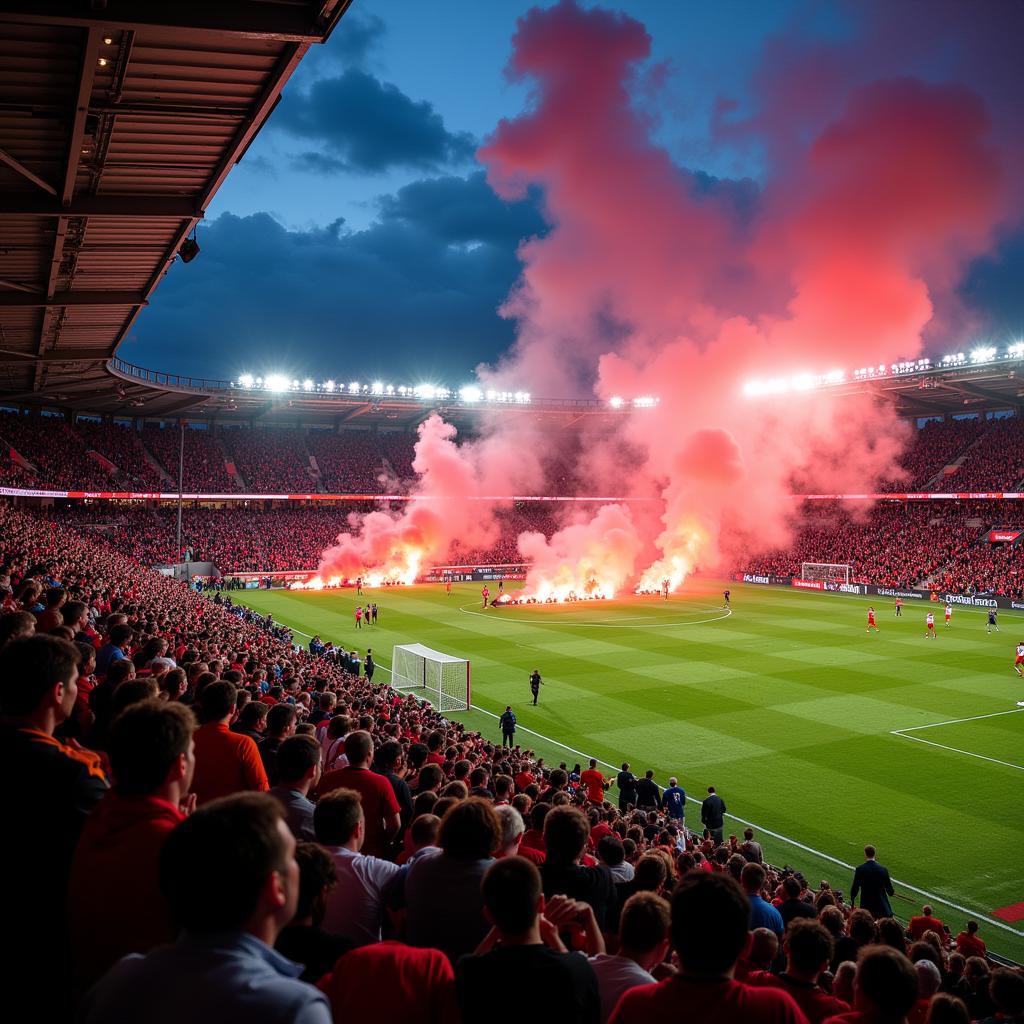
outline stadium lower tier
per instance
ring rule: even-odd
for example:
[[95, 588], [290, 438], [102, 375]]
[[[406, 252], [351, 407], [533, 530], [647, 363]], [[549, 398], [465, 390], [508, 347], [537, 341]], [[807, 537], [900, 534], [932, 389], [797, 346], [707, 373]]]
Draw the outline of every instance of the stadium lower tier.
[[[1013, 501], [936, 501], [930, 502], [888, 502], [865, 512], [828, 503], [806, 503], [794, 526], [794, 541], [787, 549], [740, 557], [733, 569], [766, 575], [799, 577], [804, 562], [849, 565], [851, 581], [903, 588], [927, 586], [959, 593], [993, 593], [1015, 600], [1024, 600], [1024, 560], [1017, 531], [1024, 530], [1024, 507]], [[350, 516], [378, 507], [368, 503], [328, 508], [289, 508], [262, 510], [235, 506], [219, 508], [183, 507], [181, 549], [176, 549], [177, 509], [96, 502], [33, 509], [29, 513], [97, 534], [118, 551], [147, 566], [185, 561], [212, 561], [223, 574], [316, 570], [321, 552], [352, 527]], [[534, 530], [549, 536], [559, 525], [558, 511], [540, 503], [519, 503], [499, 514], [501, 537], [490, 549], [453, 548], [441, 560], [447, 563], [505, 564], [520, 561], [516, 540], [521, 531]], [[1010, 539], [992, 542], [993, 532]]]

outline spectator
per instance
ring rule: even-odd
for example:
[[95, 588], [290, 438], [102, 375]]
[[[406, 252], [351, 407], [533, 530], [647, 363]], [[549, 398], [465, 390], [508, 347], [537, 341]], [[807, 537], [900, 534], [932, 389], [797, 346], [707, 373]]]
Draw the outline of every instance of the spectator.
[[783, 880], [782, 891], [784, 898], [777, 908], [785, 926], [789, 925], [795, 918], [808, 918], [813, 919], [817, 917], [817, 912], [812, 904], [802, 897], [803, 890], [799, 879], [795, 875], [790, 875]]
[[370, 770], [374, 751], [374, 745], [370, 734], [363, 729], [348, 734], [345, 740], [345, 751], [348, 763], [345, 767], [325, 772], [318, 786], [318, 792], [324, 793], [340, 787], [351, 789], [360, 794], [365, 821], [365, 840], [362, 847], [366, 855], [377, 857], [385, 856], [390, 842], [398, 835], [401, 825], [399, 804], [391, 785], [387, 779]]
[[832, 1019], [835, 1024], [897, 1024], [904, 1021], [917, 1002], [919, 987], [917, 972], [907, 957], [890, 947], [870, 946], [864, 950], [857, 965], [854, 983], [854, 1011]]
[[631, 896], [623, 907], [619, 923], [617, 955], [601, 953], [589, 958], [597, 980], [601, 1003], [601, 1024], [605, 1024], [624, 992], [639, 985], [654, 984], [656, 979], [651, 972], [664, 961], [669, 948], [670, 907], [666, 899], [649, 892], [642, 892]]
[[869, 911], [862, 909], [852, 912], [847, 923], [847, 933], [836, 940], [835, 959], [838, 964], [845, 960], [857, 961], [861, 950], [877, 941], [877, 929], [874, 919]]
[[501, 834], [498, 847], [494, 854], [495, 858], [500, 858], [520, 855], [520, 849], [522, 838], [525, 832], [525, 824], [519, 811], [507, 804], [494, 807], [498, 818]]
[[751, 985], [773, 987], [787, 991], [803, 1012], [810, 1024], [819, 1024], [830, 1016], [848, 1012], [851, 1005], [823, 990], [819, 983], [822, 974], [827, 971], [833, 955], [833, 941], [827, 930], [814, 920], [800, 919], [789, 925], [785, 934], [784, 947], [786, 958], [786, 969], [778, 975], [765, 971], [751, 973], [746, 980]]
[[325, 794], [318, 801], [314, 815], [314, 822], [317, 841], [328, 850], [334, 862], [338, 883], [328, 895], [324, 926], [329, 932], [343, 936], [357, 946], [380, 941], [388, 902], [403, 877], [403, 870], [395, 864], [361, 852], [365, 835], [365, 821], [359, 792], [339, 788]]
[[236, 688], [231, 682], [214, 680], [203, 689], [199, 701], [201, 725], [195, 735], [195, 767], [192, 790], [199, 805], [221, 797], [244, 791], [265, 791], [269, 789], [269, 783], [256, 745], [251, 738], [230, 732], [229, 725], [236, 708]]
[[373, 767], [374, 771], [389, 781], [400, 809], [400, 819], [402, 828], [406, 828], [412, 819], [413, 805], [411, 790], [405, 779], [405, 769], [403, 763], [403, 753], [401, 744], [394, 740], [390, 740], [377, 747]]
[[741, 872], [741, 883], [750, 903], [750, 930], [761, 928], [769, 928], [780, 940], [785, 929], [784, 921], [779, 911], [761, 896], [766, 879], [766, 872], [759, 863], [747, 863]]
[[494, 861], [484, 877], [481, 893], [487, 917], [493, 927], [473, 955], [462, 958], [457, 965], [456, 981], [462, 1024], [522, 1024], [523, 1008], [518, 1000], [507, 997], [509, 979], [529, 979], [532, 990], [543, 995], [543, 1018], [563, 1024], [597, 1024], [600, 1018], [600, 1000], [595, 974], [583, 954], [567, 951], [558, 934], [559, 912], [578, 913], [579, 904], [569, 900], [552, 900], [548, 908], [555, 913], [555, 922], [542, 915], [543, 901], [541, 879], [536, 866], [517, 856]]
[[73, 713], [77, 692], [79, 653], [72, 643], [52, 637], [33, 636], [8, 643], [0, 652], [0, 756], [5, 810], [15, 827], [8, 829], [0, 848], [0, 864], [10, 885], [5, 911], [17, 925], [16, 940], [10, 943], [4, 962], [11, 1019], [59, 1019], [70, 1014], [71, 952], [68, 927], [68, 882], [74, 850], [85, 821], [106, 790], [106, 779], [98, 756], [54, 739], [55, 729]]
[[176, 930], [158, 884], [158, 856], [169, 834], [183, 819], [194, 766], [194, 716], [188, 708], [151, 699], [129, 706], [113, 723], [108, 751], [115, 783], [86, 821], [76, 850], [70, 878], [70, 918], [77, 988], [83, 992], [117, 961], [129, 953], [145, 953], [159, 944], [173, 941]]
[[[969, 1024], [970, 1020], [967, 1008], [963, 1001], [947, 993], [939, 993], [934, 996], [929, 1007], [925, 1024]], [[996, 1019], [987, 1020], [982, 1024], [1000, 1024]]]
[[269, 708], [266, 717], [266, 729], [264, 738], [258, 742], [259, 755], [269, 782], [271, 786], [278, 784], [277, 752], [283, 742], [295, 733], [298, 714], [294, 704], [280, 703]]
[[744, 857], [747, 862], [759, 864], [763, 864], [764, 860], [763, 851], [761, 846], [754, 838], [754, 832], [752, 828], [748, 827], [744, 829], [744, 842], [740, 845], [739, 850], [740, 854]]
[[298, 842], [315, 840], [314, 819], [314, 805], [308, 798], [309, 791], [315, 787], [320, 777], [320, 747], [312, 736], [296, 735], [283, 740], [275, 757], [279, 783], [268, 791], [281, 804], [286, 822]]
[[638, 780], [636, 784], [636, 791], [637, 797], [636, 801], [638, 809], [649, 810], [653, 809], [662, 810], [662, 798], [660, 789], [653, 780], [653, 770], [647, 770], [643, 779]]
[[109, 632], [106, 643], [101, 647], [97, 655], [96, 670], [97, 677], [101, 679], [107, 674], [111, 665], [116, 662], [127, 658], [126, 649], [132, 638], [133, 634], [132, 628], [127, 625], [115, 625]]
[[485, 936], [487, 927], [482, 911], [481, 883], [502, 840], [502, 829], [498, 816], [488, 801], [474, 796], [455, 805], [442, 817], [438, 841], [440, 853], [419, 857], [411, 867], [405, 882], [406, 921], [408, 940], [413, 946], [439, 948], [455, 963], [461, 955], [471, 952]]
[[921, 941], [926, 931], [933, 931], [940, 935], [944, 934], [944, 924], [933, 915], [932, 906], [924, 905], [922, 909], [922, 914], [912, 917], [909, 923], [908, 930], [913, 941]]
[[747, 943], [750, 904], [740, 887], [730, 876], [694, 871], [682, 878], [671, 900], [671, 940], [680, 964], [679, 973], [654, 985], [639, 986], [625, 993], [610, 1019], [611, 1024], [645, 1024], [650, 1021], [690, 1020], [695, 1021], [742, 1021], [746, 1024], [763, 1022], [805, 1024], [804, 1016], [790, 995], [775, 988], [755, 987], [733, 980], [734, 968]]
[[702, 823], [709, 832], [714, 843], [722, 844], [724, 836], [724, 816], [727, 810], [726, 804], [717, 794], [714, 786], [708, 786], [708, 795], [702, 803], [701, 816]]
[[985, 1018], [982, 1024], [1019, 1024], [1024, 1018], [1024, 975], [1019, 968], [1014, 970], [1000, 966], [992, 971], [989, 983], [989, 996], [995, 1011], [993, 1016]]
[[955, 941], [958, 952], [966, 958], [972, 956], [985, 957], [987, 952], [986, 944], [978, 935], [979, 926], [977, 922], [969, 920], [966, 925], [966, 930], [958, 934]]
[[336, 1024], [348, 1024], [352, 1021], [381, 1021], [390, 1024], [458, 1024], [459, 1018], [455, 993], [454, 972], [449, 959], [439, 950], [417, 948], [393, 941], [361, 947], [343, 956], [319, 986], [330, 997]]
[[544, 818], [544, 843], [546, 858], [541, 870], [545, 899], [559, 894], [587, 903], [592, 907], [599, 926], [603, 928], [610, 915], [615, 913], [617, 905], [614, 881], [608, 869], [602, 865], [591, 867], [579, 865], [589, 838], [589, 822], [582, 812], [571, 806], [554, 807]]
[[[130, 955], [113, 968], [84, 1001], [81, 1017], [84, 1024], [120, 1024], [144, 1019], [150, 1024], [179, 1024], [183, 1021], [210, 1022], [232, 1019], [252, 1024], [277, 1024], [285, 1020], [311, 1024], [326, 1024], [332, 1019], [326, 997], [297, 978], [302, 969], [276, 952], [272, 947], [283, 926], [295, 916], [299, 890], [299, 872], [295, 857], [295, 841], [283, 820], [277, 803], [264, 794], [241, 794], [207, 804], [175, 828], [164, 844], [159, 863], [160, 887], [183, 931], [174, 945], [161, 947], [145, 956]], [[221, 863], [232, 866], [230, 870], [209, 870], [209, 866]]]
[[326, 911], [328, 894], [338, 884], [333, 858], [326, 849], [312, 842], [297, 842], [295, 857], [299, 870], [299, 894], [294, 918], [279, 933], [275, 946], [278, 952], [292, 961], [303, 965], [302, 980], [315, 983], [331, 970], [342, 955], [352, 949], [352, 943], [344, 938], [328, 933], [321, 927]]

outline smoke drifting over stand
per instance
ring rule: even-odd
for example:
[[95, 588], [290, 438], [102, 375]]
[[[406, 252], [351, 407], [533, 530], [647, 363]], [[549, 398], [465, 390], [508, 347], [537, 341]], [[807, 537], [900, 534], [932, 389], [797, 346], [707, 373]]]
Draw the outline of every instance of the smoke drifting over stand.
[[723, 138], [748, 134], [774, 155], [763, 182], [715, 180], [678, 166], [652, 139], [651, 91], [658, 76], [643, 78], [652, 45], [645, 27], [627, 15], [566, 2], [529, 12], [518, 23], [508, 75], [532, 88], [530, 110], [500, 124], [478, 153], [496, 193], [510, 200], [535, 187], [543, 193], [549, 232], [521, 243], [522, 276], [501, 311], [517, 323], [517, 343], [500, 364], [480, 371], [488, 386], [511, 388], [524, 381], [553, 395], [657, 395], [661, 401], [560, 440], [523, 415], [494, 416], [485, 422], [482, 440], [456, 449], [451, 430], [434, 418], [422, 426], [415, 464], [418, 496], [400, 515], [372, 513], [325, 555], [320, 576], [382, 571], [405, 577], [421, 564], [444, 559], [454, 538], [483, 542], [496, 529], [492, 503], [467, 500], [545, 484], [545, 465], [536, 453], [574, 444], [575, 485], [583, 492], [653, 499], [642, 505], [613, 504], [573, 515], [551, 539], [524, 533], [519, 552], [532, 564], [525, 593], [539, 597], [679, 586], [694, 568], [723, 569], [749, 551], [785, 543], [791, 526], [793, 484], [828, 492], [871, 491], [876, 479], [900, 475], [896, 461], [910, 433], [888, 405], [818, 392], [785, 402], [746, 400], [740, 386], [749, 377], [886, 363], [918, 356], [938, 310], [955, 308], [954, 291], [971, 259], [992, 249], [999, 229], [1020, 219], [1020, 197], [1007, 187], [1015, 153], [997, 144], [985, 99], [964, 83], [890, 77], [841, 87], [830, 77], [831, 102], [773, 79], [766, 63], [757, 73], [768, 102], [761, 117], [720, 128]]

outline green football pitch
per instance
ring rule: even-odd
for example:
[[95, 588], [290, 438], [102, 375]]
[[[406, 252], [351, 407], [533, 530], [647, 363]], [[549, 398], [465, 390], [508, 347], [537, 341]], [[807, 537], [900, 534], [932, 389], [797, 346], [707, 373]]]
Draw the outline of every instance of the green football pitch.
[[[1024, 960], [1024, 921], [999, 921], [993, 912], [1024, 901], [1024, 712], [1024, 684], [1012, 671], [1014, 647], [1024, 636], [1024, 620], [1002, 612], [1000, 633], [987, 634], [984, 611], [957, 607], [948, 630], [937, 613], [937, 639], [925, 640], [924, 607], [905, 607], [902, 619], [895, 618], [891, 601], [874, 600], [881, 632], [865, 633], [867, 598], [732, 585], [732, 610], [722, 608], [722, 585], [700, 580], [680, 596], [482, 610], [479, 584], [456, 585], [448, 597], [440, 585], [376, 590], [359, 599], [352, 590], [245, 592], [244, 602], [296, 630], [297, 642], [314, 633], [361, 653], [371, 646], [382, 670], [390, 666], [392, 645], [414, 642], [472, 661], [472, 709], [458, 717], [498, 741], [496, 715], [512, 703], [520, 723], [518, 738], [552, 763], [598, 757], [609, 771], [628, 759], [634, 771], [653, 769], [661, 786], [673, 774], [695, 800], [714, 784], [729, 806], [734, 832], [752, 824], [773, 862], [791, 864], [814, 881], [823, 877], [847, 893], [864, 844], [873, 842], [897, 883], [894, 910], [905, 919], [927, 901], [956, 932], [970, 915], [979, 919], [990, 949]], [[380, 607], [379, 625], [355, 630], [353, 609], [367, 599]], [[538, 707], [531, 706], [527, 676], [537, 667], [544, 678]], [[699, 825], [698, 805], [688, 806], [690, 825]]]

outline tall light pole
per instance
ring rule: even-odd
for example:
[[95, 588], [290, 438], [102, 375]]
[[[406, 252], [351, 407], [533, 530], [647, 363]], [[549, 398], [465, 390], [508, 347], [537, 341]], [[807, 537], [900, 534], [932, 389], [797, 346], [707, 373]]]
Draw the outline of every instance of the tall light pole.
[[178, 484], [176, 546], [180, 558], [182, 554], [182, 516], [183, 482], [184, 440], [184, 425], [183, 421], [179, 421], [179, 429], [180, 433], [179, 442], [179, 463]]

